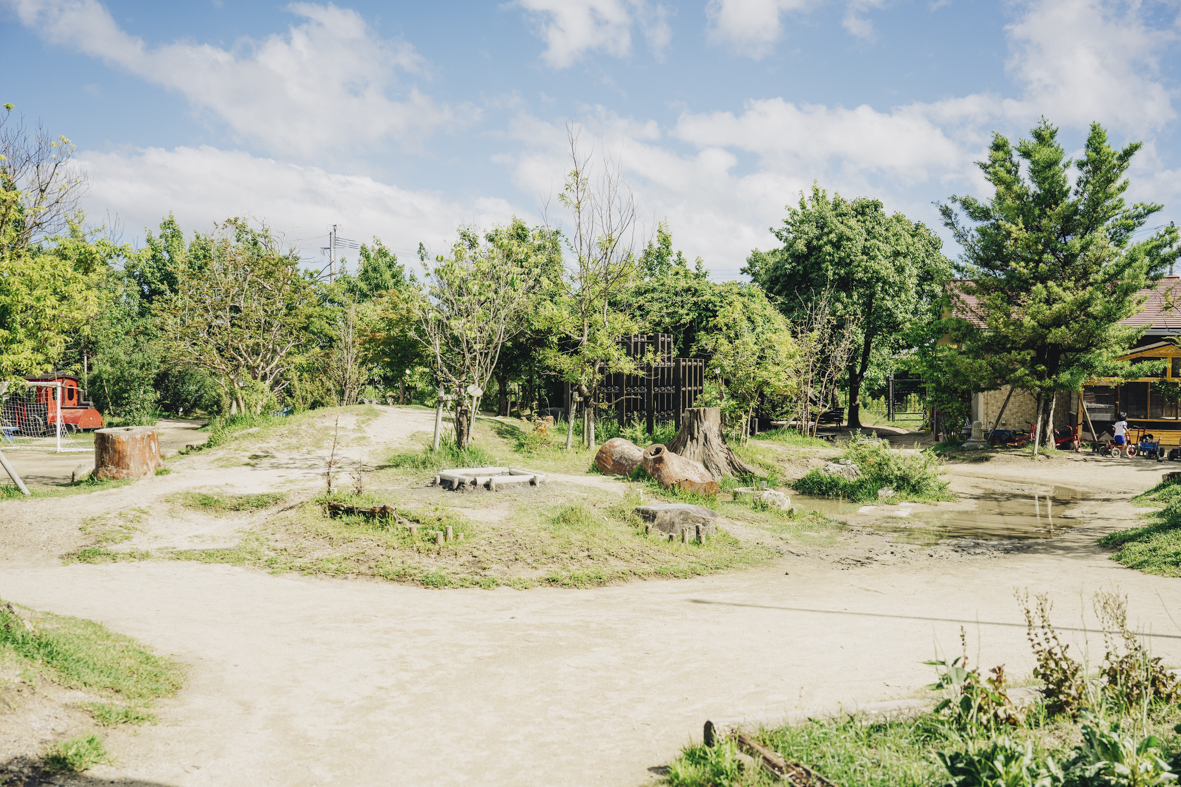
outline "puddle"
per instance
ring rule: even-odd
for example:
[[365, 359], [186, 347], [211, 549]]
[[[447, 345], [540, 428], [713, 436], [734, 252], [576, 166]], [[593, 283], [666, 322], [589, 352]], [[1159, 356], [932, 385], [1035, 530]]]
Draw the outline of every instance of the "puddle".
[[[1058, 537], [1077, 523], [1073, 511], [1080, 501], [1088, 497], [1086, 493], [1071, 488], [1055, 486], [1049, 494], [984, 493], [966, 500], [975, 502], [976, 508], [968, 510], [934, 510], [899, 516], [896, 524], [878, 522], [873, 529], [891, 534], [896, 541], [926, 546], [948, 539], [967, 539], [985, 541], [1042, 539]], [[853, 514], [863, 506], [846, 501], [812, 498], [798, 495], [792, 497], [794, 505], [832, 515]], [[887, 515], [894, 507], [863, 511]]]

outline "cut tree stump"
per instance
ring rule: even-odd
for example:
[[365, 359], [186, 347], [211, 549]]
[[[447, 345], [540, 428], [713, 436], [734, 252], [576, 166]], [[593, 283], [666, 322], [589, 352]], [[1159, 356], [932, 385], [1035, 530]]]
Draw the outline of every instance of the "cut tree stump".
[[723, 438], [720, 408], [692, 408], [687, 410], [681, 427], [676, 436], [665, 447], [679, 456], [701, 463], [714, 478], [741, 476], [763, 476], [763, 472], [738, 458]]
[[153, 473], [163, 467], [156, 428], [151, 426], [124, 427], [100, 429], [95, 432], [95, 464], [94, 477], [100, 480], [119, 480], [136, 479]]

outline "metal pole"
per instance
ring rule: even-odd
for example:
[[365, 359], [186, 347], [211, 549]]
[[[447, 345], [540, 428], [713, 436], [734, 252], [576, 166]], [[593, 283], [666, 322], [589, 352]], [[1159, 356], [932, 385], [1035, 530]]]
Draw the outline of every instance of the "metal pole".
[[27, 496], [31, 494], [4, 454], [0, 450], [0, 464], [21, 492]]
[[335, 249], [337, 225], [335, 223], [330, 231], [329, 246], [329, 255], [330, 259], [329, 272], [329, 279], [331, 283], [334, 280], [335, 272]]
[[55, 416], [56, 426], [55, 430], [56, 436], [56, 452], [61, 454], [62, 450], [61, 444], [62, 428], [61, 403], [62, 387], [62, 383], [58, 382], [55, 386], [55, 408], [56, 412]]

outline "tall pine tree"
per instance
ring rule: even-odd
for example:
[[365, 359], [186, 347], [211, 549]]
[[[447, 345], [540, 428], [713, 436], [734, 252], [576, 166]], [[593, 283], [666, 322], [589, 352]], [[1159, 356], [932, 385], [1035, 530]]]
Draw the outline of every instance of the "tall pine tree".
[[1057, 140], [1058, 130], [1043, 118], [1031, 131], [1031, 138], [1014, 143], [995, 133], [987, 161], [977, 162], [995, 193], [986, 202], [969, 196], [954, 196], [939, 208], [944, 222], [963, 249], [958, 271], [966, 278], [952, 290], [957, 318], [948, 321], [953, 344], [946, 363], [976, 370], [978, 391], [1006, 385], [1033, 393], [1039, 401], [1038, 426], [1051, 430], [1050, 410], [1056, 391], [1078, 391], [1086, 379], [1115, 371], [1114, 359], [1136, 339], [1139, 331], [1118, 324], [1138, 311], [1144, 300], [1138, 293], [1158, 280], [1179, 254], [1177, 230], [1170, 225], [1139, 241], [1133, 237], [1162, 206], [1150, 203], [1125, 204], [1123, 196], [1130, 182], [1123, 176], [1141, 143], [1114, 150], [1100, 124], [1092, 124], [1081, 159], [1069, 160]]

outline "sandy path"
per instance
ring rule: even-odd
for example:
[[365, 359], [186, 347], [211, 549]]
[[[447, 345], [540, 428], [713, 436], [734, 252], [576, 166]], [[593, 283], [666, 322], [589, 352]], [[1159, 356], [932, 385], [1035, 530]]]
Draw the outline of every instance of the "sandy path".
[[[1092, 590], [1117, 587], [1128, 594], [1135, 623], [1154, 633], [1151, 646], [1171, 664], [1181, 663], [1181, 605], [1181, 581], [1144, 576], [1122, 568], [1092, 546], [1095, 534], [1129, 522], [1128, 506], [1095, 503], [1087, 526], [1018, 554], [898, 566], [885, 559], [850, 571], [825, 561], [797, 558], [760, 570], [686, 581], [637, 583], [599, 590], [435, 591], [390, 584], [311, 579], [217, 566], [158, 563], [59, 566], [47, 561], [0, 562], [0, 596], [41, 608], [99, 620], [192, 664], [190, 681], [179, 697], [163, 704], [160, 725], [112, 734], [109, 743], [121, 762], [91, 772], [94, 777], [130, 777], [168, 785], [473, 784], [641, 784], [699, 732], [705, 718], [766, 715], [841, 701], [853, 703], [910, 695], [933, 677], [922, 661], [941, 649], [957, 651], [959, 625], [968, 625], [973, 659], [1006, 664], [1011, 674], [1028, 674], [1031, 663], [1013, 588], [1051, 591], [1061, 626], [1077, 625]], [[1106, 478], [1108, 496], [1125, 500], [1160, 476], [1132, 465], [1095, 467], [1093, 475]], [[978, 480], [1014, 476], [1028, 483], [1059, 476], [1062, 469], [998, 464], [956, 468]]]

